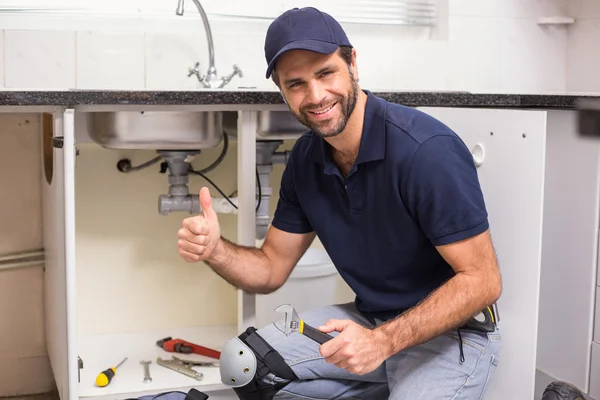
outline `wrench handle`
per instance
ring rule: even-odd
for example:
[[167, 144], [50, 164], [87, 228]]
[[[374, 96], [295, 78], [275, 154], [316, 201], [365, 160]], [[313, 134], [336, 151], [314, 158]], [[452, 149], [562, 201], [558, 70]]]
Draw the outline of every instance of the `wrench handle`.
[[302, 321], [300, 325], [301, 325], [301, 333], [320, 344], [323, 344], [329, 340], [333, 339], [333, 336], [323, 332], [307, 324]]

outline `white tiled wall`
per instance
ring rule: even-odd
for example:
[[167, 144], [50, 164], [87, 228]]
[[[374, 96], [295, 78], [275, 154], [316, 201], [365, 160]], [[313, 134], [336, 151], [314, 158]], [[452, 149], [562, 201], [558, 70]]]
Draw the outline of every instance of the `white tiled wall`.
[[561, 91], [565, 89], [566, 30], [562, 29], [543, 29], [532, 18], [503, 18], [464, 16], [454, 16], [450, 19], [449, 58], [448, 62], [449, 88], [456, 90], [467, 90], [477, 92], [534, 92]]
[[205, 41], [201, 41], [195, 36], [178, 33], [169, 34], [150, 32], [145, 35], [146, 84], [150, 87], [158, 89], [170, 89], [175, 88], [194, 89], [196, 85], [194, 81], [186, 76], [187, 68], [192, 66], [197, 60], [196, 55], [207, 53], [207, 46]]
[[483, 17], [498, 18], [534, 18], [538, 16], [544, 16], [561, 14], [565, 12], [569, 0], [529, 0], [523, 1], [505, 0], [501, 1], [485, 0], [449, 0], [449, 9], [450, 15], [457, 16]]
[[4, 31], [0, 31], [0, 88], [4, 88]]
[[[448, 0], [447, 8], [441, 7], [439, 22], [435, 29], [344, 24], [351, 40], [358, 50], [361, 86], [374, 90], [465, 90], [479, 92], [553, 92], [581, 86], [582, 72], [592, 76], [592, 66], [567, 61], [567, 57], [593, 53], [588, 47], [598, 42], [589, 36], [597, 33], [597, 19], [589, 19], [597, 0], [508, 0], [500, 1]], [[200, 60], [202, 70], [206, 70], [208, 58], [204, 29], [198, 14], [189, 6], [185, 16], [165, 15], [145, 18], [93, 19], [72, 18], [62, 24], [36, 17], [4, 19], [5, 49], [6, 87], [57, 87], [139, 89], [188, 89], [199, 88], [195, 78], [187, 78], [188, 68]], [[243, 78], [235, 77], [228, 87], [256, 87], [260, 89], [276, 89], [271, 81], [264, 78], [264, 37], [269, 21], [251, 20], [233, 20], [211, 17], [217, 69], [220, 75], [230, 74], [233, 64], [238, 64], [245, 74]], [[571, 26], [539, 26], [536, 19], [543, 16], [564, 15], [568, 12], [584, 15], [584, 19]], [[13, 29], [34, 30], [30, 33], [16, 33]]]
[[60, 88], [73, 87], [75, 82], [75, 63], [74, 32], [64, 31], [7, 30], [4, 33], [4, 75], [9, 87]]
[[599, 49], [600, 37], [600, 1], [596, 0], [572, 0], [569, 4], [569, 12], [577, 21], [569, 30], [568, 34], [567, 69], [567, 87], [569, 91], [584, 92], [600, 92], [600, 53]]
[[88, 89], [117, 89], [121, 88], [136, 89], [141, 89], [145, 87], [145, 37], [144, 33], [92, 32], [76, 32], [76, 52], [77, 88]]

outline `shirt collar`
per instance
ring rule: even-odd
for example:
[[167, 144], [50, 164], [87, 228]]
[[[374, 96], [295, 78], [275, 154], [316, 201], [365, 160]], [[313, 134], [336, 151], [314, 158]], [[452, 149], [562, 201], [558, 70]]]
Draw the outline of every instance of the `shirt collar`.
[[[356, 162], [357, 165], [362, 163], [384, 159], [385, 153], [385, 123], [386, 105], [384, 100], [374, 95], [369, 90], [363, 90], [367, 97], [364, 116], [363, 127], [360, 144], [359, 151]], [[321, 137], [313, 133], [311, 143], [311, 156], [312, 160], [318, 163], [326, 165], [333, 163], [330, 150], [330, 145]]]

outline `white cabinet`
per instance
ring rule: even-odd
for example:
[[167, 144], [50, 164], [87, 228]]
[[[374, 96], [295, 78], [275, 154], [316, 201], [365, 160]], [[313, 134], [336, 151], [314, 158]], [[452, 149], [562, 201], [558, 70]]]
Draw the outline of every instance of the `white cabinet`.
[[503, 349], [495, 376], [486, 396], [487, 400], [514, 399], [533, 399], [536, 368], [556, 380], [568, 381], [588, 393], [590, 376], [600, 376], [598, 368], [590, 370], [590, 363], [596, 289], [596, 265], [599, 199], [599, 142], [579, 138], [576, 129], [576, 112], [569, 111], [431, 109], [425, 111], [437, 117], [456, 131], [472, 150], [480, 144], [485, 158], [478, 170], [489, 212], [492, 238], [496, 249], [503, 278], [503, 293], [499, 303], [500, 322], [503, 335]]
[[[51, 128], [46, 125], [44, 135], [46, 144], [51, 134], [59, 146], [46, 152], [45, 162], [53, 164], [51, 177], [43, 182], [44, 239], [47, 259], [45, 285], [48, 352], [61, 400], [92, 399], [122, 399], [174, 390], [188, 391], [192, 386], [210, 395], [212, 399], [236, 399], [234, 392], [221, 384], [218, 367], [193, 367], [204, 375], [201, 382], [157, 364], [157, 357], [169, 359], [174, 355], [185, 360], [208, 360], [200, 356], [168, 353], [157, 346], [156, 342], [166, 337], [178, 338], [218, 350], [231, 338], [239, 335], [238, 318], [243, 321], [243, 326], [253, 325], [251, 310], [237, 306], [238, 298], [248, 305], [252, 297], [237, 292], [203, 264], [185, 264], [177, 254], [177, 230], [186, 214], [158, 215], [157, 197], [168, 190], [167, 174], [159, 174], [159, 164], [140, 173], [122, 174], [116, 168], [116, 161], [125, 156], [133, 157], [134, 164], [157, 155], [152, 151], [125, 151], [105, 149], [93, 143], [75, 142], [77, 121], [82, 115], [72, 109], [56, 109]], [[232, 153], [233, 159], [243, 166], [233, 184], [238, 183], [238, 214], [224, 217], [223, 225], [230, 228], [238, 220], [251, 221], [237, 230], [237, 242], [254, 245], [254, 175], [253, 137], [249, 134], [237, 143], [244, 143], [246, 152]], [[95, 378], [101, 372], [126, 358], [108, 387], [96, 387]], [[152, 383], [144, 383], [142, 360], [149, 360]], [[241, 131], [245, 133], [248, 117], [240, 118]], [[199, 188], [203, 181], [190, 182], [190, 189]], [[251, 183], [242, 189], [240, 181]], [[84, 367], [79, 369], [79, 357]]]
[[[81, 148], [79, 157], [74, 155], [75, 112], [58, 108], [54, 115], [54, 137], [63, 136], [64, 148], [54, 150], [54, 179], [44, 183], [44, 235], [48, 261], [46, 275], [47, 333], [51, 362], [62, 399], [99, 398], [123, 399], [166, 390], [197, 388], [216, 398], [236, 398], [221, 385], [217, 369], [203, 368], [204, 380], [199, 383], [152, 363], [153, 385], [144, 384], [140, 360], [165, 356], [154, 343], [165, 336], [182, 337], [210, 347], [219, 347], [245, 327], [254, 325], [254, 298], [231, 290], [225, 297], [227, 306], [201, 296], [219, 283], [219, 279], [175, 264], [173, 274], [164, 274], [164, 263], [174, 263], [177, 253], [164, 257], [165, 249], [144, 236], [155, 236], [176, 246], [176, 233], [183, 215], [174, 215], [159, 233], [148, 226], [139, 236], [121, 234], [128, 225], [156, 217], [155, 202], [150, 207], [141, 199], [121, 194], [132, 185], [157, 195], [166, 189], [166, 179], [159, 184], [121, 177], [109, 182], [103, 178], [105, 164], [94, 161], [99, 148]], [[598, 240], [598, 145], [578, 140], [573, 112], [566, 111], [421, 108], [454, 129], [474, 153], [489, 213], [492, 236], [500, 264], [504, 285], [499, 310], [504, 343], [499, 365], [487, 393], [486, 400], [533, 399], [536, 368], [556, 378], [570, 381], [587, 391], [589, 386], [596, 283], [596, 252]], [[254, 244], [254, 173], [257, 112], [239, 111], [235, 177], [242, 196], [238, 214], [224, 219], [225, 223], [237, 227], [237, 242], [248, 245]], [[124, 357], [130, 357], [107, 388], [94, 388], [95, 374], [120, 361]], [[216, 316], [205, 312], [210, 307], [223, 310], [234, 308], [237, 321], [219, 324]], [[142, 258], [145, 264], [134, 269], [114, 263], [116, 253], [130, 260]], [[85, 363], [78, 383], [78, 355]], [[77, 185], [85, 185], [85, 195], [77, 195]], [[189, 326], [182, 326], [186, 315], [191, 315]], [[131, 210], [131, 221], [120, 210]], [[121, 155], [115, 151], [113, 157], [115, 163]], [[193, 316], [207, 314], [206, 321]], [[86, 177], [77, 178], [85, 169]]]

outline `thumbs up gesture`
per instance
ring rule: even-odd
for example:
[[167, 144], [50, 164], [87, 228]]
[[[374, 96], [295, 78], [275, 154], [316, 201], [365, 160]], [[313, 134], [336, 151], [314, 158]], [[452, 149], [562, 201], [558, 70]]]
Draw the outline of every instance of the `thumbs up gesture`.
[[203, 187], [200, 192], [199, 197], [202, 213], [201, 215], [185, 218], [178, 232], [178, 250], [181, 257], [188, 262], [195, 262], [212, 259], [214, 251], [221, 237], [220, 227], [217, 215], [212, 206], [212, 201], [208, 188]]

